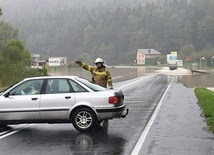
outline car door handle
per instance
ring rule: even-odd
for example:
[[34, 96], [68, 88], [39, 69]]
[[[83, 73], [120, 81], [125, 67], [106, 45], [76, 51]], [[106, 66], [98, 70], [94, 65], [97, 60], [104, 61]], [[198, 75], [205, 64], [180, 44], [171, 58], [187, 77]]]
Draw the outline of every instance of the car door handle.
[[39, 98], [32, 98], [33, 101], [37, 100]]
[[70, 99], [72, 97], [70, 96], [66, 96], [65, 99]]

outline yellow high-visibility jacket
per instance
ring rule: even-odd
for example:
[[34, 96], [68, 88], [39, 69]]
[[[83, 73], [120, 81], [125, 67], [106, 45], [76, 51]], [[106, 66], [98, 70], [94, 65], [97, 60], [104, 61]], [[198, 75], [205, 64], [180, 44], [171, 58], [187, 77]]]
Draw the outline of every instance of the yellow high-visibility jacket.
[[101, 86], [107, 88], [107, 82], [109, 87], [111, 89], [113, 89], [112, 80], [110, 73], [105, 67], [103, 67], [99, 69], [96, 67], [91, 66], [86, 64], [82, 62], [81, 61], [79, 65], [86, 70], [90, 71], [92, 75], [92, 77], [94, 80], [93, 82], [97, 83], [96, 84]]

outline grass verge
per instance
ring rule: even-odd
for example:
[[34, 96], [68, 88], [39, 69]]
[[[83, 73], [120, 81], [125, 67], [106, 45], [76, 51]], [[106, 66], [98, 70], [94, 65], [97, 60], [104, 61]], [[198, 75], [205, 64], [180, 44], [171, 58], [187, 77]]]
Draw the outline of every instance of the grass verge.
[[199, 103], [203, 111], [203, 113], [206, 119], [207, 123], [208, 126], [210, 131], [213, 133], [214, 133], [214, 91], [209, 90], [205, 88], [195, 88], [194, 92], [195, 92], [197, 99], [198, 97]]

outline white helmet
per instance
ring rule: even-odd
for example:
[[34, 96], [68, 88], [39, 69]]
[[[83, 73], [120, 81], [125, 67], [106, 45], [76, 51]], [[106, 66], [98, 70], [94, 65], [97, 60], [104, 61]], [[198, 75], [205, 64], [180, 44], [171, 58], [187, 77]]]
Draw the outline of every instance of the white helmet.
[[95, 64], [98, 63], [104, 63], [104, 60], [100, 58], [98, 58], [95, 60]]

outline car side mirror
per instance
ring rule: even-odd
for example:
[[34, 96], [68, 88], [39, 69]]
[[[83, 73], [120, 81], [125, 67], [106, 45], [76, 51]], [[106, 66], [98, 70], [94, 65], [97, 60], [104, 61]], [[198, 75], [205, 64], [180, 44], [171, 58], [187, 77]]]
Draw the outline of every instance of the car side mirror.
[[10, 92], [8, 92], [4, 95], [6, 98], [10, 96]]

